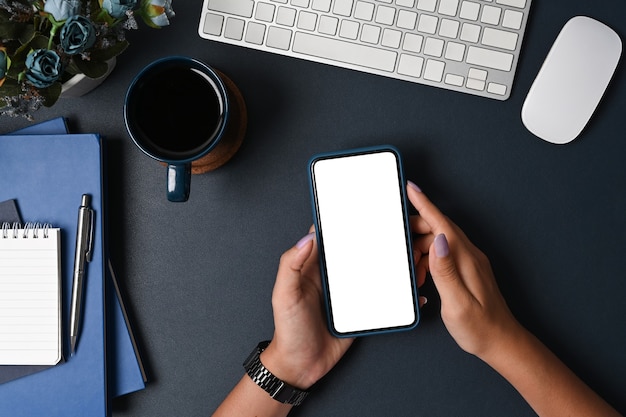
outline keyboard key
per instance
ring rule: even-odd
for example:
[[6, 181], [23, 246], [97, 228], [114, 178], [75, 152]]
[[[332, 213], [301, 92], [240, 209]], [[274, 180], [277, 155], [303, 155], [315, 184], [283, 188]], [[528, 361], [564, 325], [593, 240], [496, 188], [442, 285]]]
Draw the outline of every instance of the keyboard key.
[[475, 68], [470, 68], [468, 72], [468, 78], [476, 79], [478, 80], [485, 81], [487, 80], [488, 72], [484, 70]]
[[454, 20], [446, 19], [441, 19], [441, 22], [439, 31], [439, 35], [443, 37], [454, 39], [458, 36], [459, 29], [460, 25], [458, 21]]
[[396, 30], [385, 28], [383, 31], [383, 35], [381, 45], [387, 47], [396, 49], [400, 47], [401, 40], [402, 36], [402, 32]]
[[461, 31], [460, 39], [464, 41], [469, 42], [477, 43], [480, 37], [480, 33], [481, 27], [477, 25], [467, 23], [463, 23]]
[[209, 0], [208, 5], [208, 9], [214, 11], [226, 13], [248, 18], [252, 17], [252, 13], [254, 5], [254, 0]]
[[314, 35], [303, 32], [299, 32], [294, 35], [293, 51], [298, 53], [332, 60], [379, 70], [390, 72], [394, 70], [398, 53], [377, 48]]
[[453, 42], [448, 42], [446, 47], [445, 58], [454, 61], [461, 62], [463, 61], [466, 47], [464, 44]]
[[276, 23], [284, 26], [293, 27], [295, 23], [296, 15], [296, 10], [291, 8], [281, 6], [279, 7], [276, 19]]
[[419, 53], [421, 50], [423, 42], [423, 36], [421, 35], [410, 33], [406, 33], [403, 45], [403, 49], [410, 52]]
[[478, 19], [480, 8], [480, 4], [468, 1], [463, 1], [461, 5], [461, 9], [459, 15], [461, 18], [474, 21], [477, 21]]
[[379, 6], [376, 15], [375, 22], [386, 25], [393, 25], [395, 17], [396, 9], [391, 7], [385, 6]]
[[317, 14], [305, 11], [300, 11], [298, 18], [297, 28], [304, 30], [312, 31], [315, 30], [317, 22]]
[[441, 57], [443, 52], [444, 42], [443, 40], [434, 38], [427, 38], [424, 47], [424, 54], [427, 55], [437, 57]]
[[339, 32], [339, 36], [344, 38], [353, 40], [357, 39], [359, 28], [359, 23], [354, 21], [346, 20], [342, 20]]
[[398, 14], [398, 18], [396, 24], [399, 28], [411, 30], [415, 29], [417, 20], [417, 13], [410, 11], [404, 10], [400, 10]]
[[245, 27], [245, 21], [241, 19], [235, 18], [228, 18], [225, 27], [224, 33], [224, 37], [235, 40], [242, 40]]
[[515, 7], [520, 8], [524, 8], [526, 5], [526, 0], [496, 0], [496, 4], [501, 4], [507, 6]]
[[415, 0], [396, 0], [396, 4], [399, 6], [401, 6], [409, 8], [413, 8], [415, 5]]
[[506, 94], [507, 89], [506, 85], [501, 84], [491, 82], [493, 83], [488, 83], [487, 91], [490, 93], [498, 95], [503, 96]]
[[430, 34], [435, 34], [437, 29], [438, 18], [434, 16], [422, 14], [419, 18], [418, 28], [417, 29], [418, 31]]
[[330, 10], [331, 0], [313, 0], [313, 1], [311, 6], [312, 10], [328, 13]]
[[381, 29], [379, 26], [375, 26], [367, 24], [364, 24], [362, 28], [361, 35], [361, 41], [372, 44], [378, 44], [380, 37], [381, 33]]
[[518, 11], [510, 10], [505, 10], [503, 19], [502, 26], [509, 29], [519, 30], [521, 27], [523, 19], [523, 13]]
[[513, 51], [516, 49], [518, 37], [517, 33], [509, 32], [496, 29], [488, 27], [486, 27], [483, 32], [482, 43], [487, 46], [490, 46]]
[[436, 7], [436, 0], [418, 0], [417, 9], [429, 12], [434, 12]]
[[247, 29], [245, 39], [246, 42], [259, 45], [263, 44], [265, 34], [265, 30], [266, 26], [265, 25], [253, 22], [249, 22]]
[[471, 64], [504, 71], [509, 71], [512, 69], [513, 55], [509, 53], [505, 53], [473, 46], [469, 46], [466, 61]]
[[224, 16], [218, 15], [211, 13], [207, 13], [205, 17], [204, 25], [202, 30], [205, 34], [209, 35], [220, 36], [222, 32], [222, 27], [224, 20]]
[[277, 6], [267, 3], [258, 3], [255, 14], [255, 19], [266, 22], [272, 22], [274, 18], [275, 8]]
[[499, 23], [502, 10], [501, 8], [487, 5], [485, 5], [482, 12], [481, 17], [481, 22], [484, 23], [494, 25], [498, 25]]
[[424, 60], [422, 57], [412, 56], [414, 55], [401, 54], [398, 65], [398, 73], [400, 74], [418, 78], [421, 76]]
[[356, 19], [369, 21], [373, 21], [372, 20], [374, 16], [374, 12], [375, 8], [373, 3], [370, 3], [362, 1], [358, 1], [355, 8], [354, 17]]
[[443, 74], [445, 67], [445, 62], [430, 59], [426, 61], [426, 66], [424, 72], [424, 78], [431, 81], [440, 82], [442, 81]]
[[291, 41], [292, 31], [288, 29], [283, 28], [274, 26], [269, 28], [266, 42], [267, 46], [283, 50], [288, 50], [290, 46]]
[[485, 89], [485, 81], [473, 79], [468, 77], [467, 81], [466, 82], [466, 87], [475, 90], [481, 91]]
[[441, 0], [440, 3], [438, 11], [441, 14], [449, 16], [456, 16], [459, 0]]
[[353, 2], [353, 0], [335, 0], [334, 6], [333, 9], [334, 14], [347, 17], [351, 16], [352, 12]]
[[319, 32], [323, 34], [334, 36], [336, 35], [339, 21], [337, 18], [323, 15], [325, 16], [320, 16], [320, 20], [318, 28]]
[[294, 6], [298, 7], [307, 8], [309, 7], [309, 0], [291, 0], [291, 5]]
[[463, 86], [465, 80], [463, 76], [461, 76], [454, 74], [446, 74], [444, 81], [447, 85], [448, 84], [460, 87]]

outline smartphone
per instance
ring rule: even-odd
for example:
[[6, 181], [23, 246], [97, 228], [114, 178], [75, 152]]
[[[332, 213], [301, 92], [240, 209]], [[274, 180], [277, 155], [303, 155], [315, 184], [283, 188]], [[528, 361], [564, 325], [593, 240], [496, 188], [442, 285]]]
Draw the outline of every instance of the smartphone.
[[414, 271], [411, 238], [406, 201], [406, 190], [400, 153], [396, 148], [389, 146], [356, 149], [335, 153], [315, 155], [309, 162], [309, 174], [317, 239], [320, 255], [320, 263], [330, 331], [340, 337], [360, 336], [377, 333], [413, 329], [419, 321], [418, 297]]

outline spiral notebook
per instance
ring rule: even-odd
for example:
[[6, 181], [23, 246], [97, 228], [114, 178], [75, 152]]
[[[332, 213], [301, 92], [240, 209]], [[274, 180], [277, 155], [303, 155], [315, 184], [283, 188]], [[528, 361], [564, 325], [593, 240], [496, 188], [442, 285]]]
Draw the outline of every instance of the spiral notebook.
[[[104, 220], [106, 216], [103, 198], [103, 143], [98, 134], [62, 134], [58, 135], [36, 135], [0, 136], [0, 201], [16, 199], [22, 219], [50, 223], [61, 230], [62, 317], [69, 318], [75, 238], [77, 231], [77, 214], [82, 194], [90, 194], [96, 215], [95, 226], [94, 255], [90, 264], [84, 289], [80, 339], [76, 354], [62, 363], [39, 372], [0, 385], [0, 416], [23, 417], [104, 417], [108, 415], [108, 394], [106, 361], [105, 316]], [[63, 331], [64, 347], [69, 339], [69, 332]]]
[[38, 224], [27, 224], [22, 229], [18, 224], [12, 225], [4, 223], [0, 235], [0, 365], [55, 365], [62, 359], [61, 329], [61, 286], [60, 229]]

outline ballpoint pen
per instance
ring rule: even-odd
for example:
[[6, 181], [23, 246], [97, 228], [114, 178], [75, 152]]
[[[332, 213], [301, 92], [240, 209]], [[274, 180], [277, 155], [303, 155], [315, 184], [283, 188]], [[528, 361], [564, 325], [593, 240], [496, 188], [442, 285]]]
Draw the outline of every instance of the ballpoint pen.
[[86, 262], [90, 262], [93, 254], [94, 212], [90, 207], [91, 197], [83, 193], [78, 214], [78, 222], [76, 239], [76, 243], [71, 300], [70, 323], [71, 356], [74, 354], [78, 337], [81, 312], [81, 302], [86, 272]]

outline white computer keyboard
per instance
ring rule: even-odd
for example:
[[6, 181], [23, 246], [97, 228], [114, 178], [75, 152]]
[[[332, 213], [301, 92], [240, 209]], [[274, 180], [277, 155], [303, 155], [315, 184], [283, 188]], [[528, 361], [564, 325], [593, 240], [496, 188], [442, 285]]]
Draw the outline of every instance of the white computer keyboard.
[[201, 37], [217, 41], [409, 81], [501, 100], [507, 99], [510, 94], [526, 25], [531, 0], [205, 0], [198, 31]]

